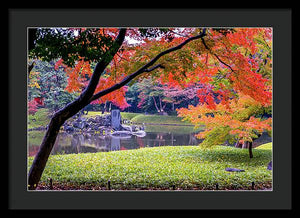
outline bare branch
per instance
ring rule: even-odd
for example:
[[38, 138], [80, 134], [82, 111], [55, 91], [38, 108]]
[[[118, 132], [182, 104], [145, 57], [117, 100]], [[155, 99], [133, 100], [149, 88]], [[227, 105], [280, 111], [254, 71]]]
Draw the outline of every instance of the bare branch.
[[145, 69], [145, 72], [150, 72], [158, 68], [160, 68], [164, 69], [165, 67], [163, 65], [159, 64], [152, 67], [153, 68]]
[[118, 89], [125, 85], [132, 80], [141, 74], [145, 72], [149, 72], [159, 67], [163, 69], [163, 66], [159, 64], [149, 69], [147, 68], [153, 65], [159, 58], [167, 54], [180, 49], [185, 45], [191, 41], [204, 37], [206, 34], [206, 29], [204, 28], [202, 32], [198, 35], [189, 38], [184, 41], [180, 44], [174, 47], [168, 49], [160, 53], [151, 60], [137, 71], [131, 74], [126, 77], [120, 82], [116, 84], [111, 87], [101, 91], [95, 94], [90, 98], [90, 102], [95, 100], [101, 97]]
[[85, 90], [84, 90], [80, 96], [81, 99], [86, 98], [84, 99], [89, 99], [93, 94], [96, 88], [99, 81], [99, 79], [104, 70], [110, 62], [112, 58], [117, 52], [118, 50], [121, 46], [124, 40], [126, 32], [126, 29], [120, 29], [119, 34], [115, 40], [113, 44], [104, 55], [101, 61], [97, 63], [89, 83]]
[[207, 45], [204, 39], [205, 38], [201, 38], [203, 44], [208, 51], [209, 49], [209, 52], [215, 56], [219, 61], [220, 62], [224, 65], [228, 67], [232, 72], [235, 72], [230, 65], [229, 65], [220, 59], [219, 56], [212, 52], [211, 50]]
[[107, 66], [111, 61], [113, 57], [117, 52], [121, 46], [125, 38], [126, 30], [127, 29], [120, 29], [119, 34], [115, 40], [113, 44], [109, 49], [104, 55], [101, 61], [97, 63], [89, 83], [88, 85], [78, 98], [74, 101], [70, 103], [60, 110], [56, 112], [55, 116], [61, 116], [59, 115], [64, 114], [64, 119], [67, 119], [74, 114], [75, 114], [86, 105], [90, 102], [89, 100], [93, 95], [98, 84], [101, 75], [104, 71]]

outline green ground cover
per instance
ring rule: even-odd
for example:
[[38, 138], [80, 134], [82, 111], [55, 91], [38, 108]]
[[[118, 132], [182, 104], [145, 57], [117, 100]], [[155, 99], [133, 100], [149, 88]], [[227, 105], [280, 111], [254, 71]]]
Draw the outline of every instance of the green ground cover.
[[[52, 178], [54, 183], [59, 186], [68, 187], [72, 189], [106, 189], [108, 180], [110, 180], [112, 189], [169, 189], [174, 186], [179, 189], [214, 189], [217, 182], [219, 185], [219, 189], [250, 189], [252, 181], [262, 189], [266, 187], [270, 188], [272, 181], [272, 172], [266, 169], [268, 163], [272, 158], [272, 151], [270, 146], [262, 145], [264, 149], [257, 148], [253, 150], [254, 157], [250, 159], [247, 149], [240, 149], [232, 147], [222, 146], [217, 146], [213, 149], [203, 149], [198, 146], [172, 146], [147, 148], [143, 148], [135, 150], [130, 150], [107, 152], [60, 155], [51, 155], [49, 159], [41, 180], [42, 185], [48, 184], [48, 178]], [[246, 172], [229, 172], [225, 171], [225, 167], [244, 169]], [[28, 170], [30, 168], [33, 158], [29, 156], [28, 161]]]
[[139, 115], [141, 114], [139, 113], [135, 113], [125, 112], [121, 112], [121, 117], [124, 119], [130, 120]]
[[44, 126], [48, 125], [50, 121], [49, 110], [44, 108], [40, 108], [34, 115], [29, 114], [28, 117], [28, 129], [34, 128], [42, 126]]
[[181, 117], [173, 116], [153, 115], [148, 115], [140, 114], [136, 116], [134, 116], [131, 120], [132, 122], [137, 123], [147, 123], [164, 124], [175, 124], [186, 125], [190, 125], [192, 124], [187, 121], [182, 121], [182, 119]]
[[255, 149], [268, 150], [272, 150], [272, 142], [268, 143], [266, 143], [255, 148]]
[[[192, 124], [187, 121], [182, 121], [180, 117], [174, 116], [151, 115], [147, 115], [138, 113], [122, 112], [121, 113], [121, 118], [129, 120], [135, 123], [143, 123], [164, 124], [173, 124], [186, 125], [190, 125]], [[41, 126], [46, 126], [50, 121], [49, 111], [46, 109], [40, 109], [33, 115], [29, 115], [28, 118], [28, 129]], [[102, 116], [110, 113], [106, 113], [102, 114], [101, 112], [95, 111], [90, 111], [89, 110], [88, 115], [83, 115], [83, 117], [94, 117], [98, 115]]]
[[199, 132], [202, 129], [200, 128], [196, 129], [192, 126], [182, 126], [164, 125], [147, 125], [145, 129], [146, 132], [153, 132], [158, 133], [156, 132], [163, 133], [171, 133], [186, 134]]

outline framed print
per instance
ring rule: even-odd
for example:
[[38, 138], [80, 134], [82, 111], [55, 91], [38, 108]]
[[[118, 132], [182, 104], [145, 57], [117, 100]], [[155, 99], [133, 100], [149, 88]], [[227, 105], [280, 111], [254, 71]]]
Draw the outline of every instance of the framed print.
[[10, 9], [9, 15], [9, 205], [11, 209], [227, 209], [291, 209], [291, 168], [291, 10], [209, 9], [138, 9], [71, 9], [52, 10]]

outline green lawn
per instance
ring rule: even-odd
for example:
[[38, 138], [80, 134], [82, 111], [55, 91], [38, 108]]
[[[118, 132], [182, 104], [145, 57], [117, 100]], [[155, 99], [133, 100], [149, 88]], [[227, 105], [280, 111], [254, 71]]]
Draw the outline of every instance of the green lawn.
[[[272, 158], [272, 150], [268, 145], [266, 149], [253, 149], [254, 158], [250, 159], [247, 149], [240, 149], [232, 147], [222, 146], [217, 146], [213, 149], [207, 149], [205, 150], [198, 146], [167, 146], [163, 147], [143, 148], [135, 150], [130, 150], [107, 152], [60, 155], [52, 155], [49, 159], [41, 180], [42, 184], [46, 184], [48, 178], [52, 178], [55, 184], [77, 187], [81, 185], [97, 188], [106, 187], [108, 179], [110, 180], [112, 189], [170, 189], [174, 184], [176, 188], [183, 189], [213, 189], [217, 182], [219, 185], [219, 189], [250, 189], [251, 181], [260, 187], [266, 186], [270, 187], [272, 182], [272, 171], [266, 170], [267, 164]], [[226, 167], [245, 169], [245, 172], [230, 172], [224, 171]], [[34, 158], [28, 157], [28, 171]]]
[[90, 117], [101, 116], [106, 115], [111, 113], [105, 112], [103, 115], [102, 112], [98, 111], [88, 111], [88, 114], [86, 115], [81, 115], [84, 117]]
[[139, 113], [135, 113], [125, 112], [121, 112], [121, 117], [124, 119], [130, 120], [139, 115], [141, 114]]
[[147, 123], [164, 124], [177, 124], [186, 125], [190, 125], [192, 124], [187, 121], [182, 121], [182, 119], [181, 117], [173, 116], [153, 115], [148, 115], [140, 114], [136, 116], [134, 116], [131, 120], [132, 122], [137, 123]]
[[34, 115], [28, 115], [28, 129], [34, 128], [36, 127], [45, 126], [49, 124], [50, 120], [50, 114], [48, 109], [42, 108], [43, 109], [39, 109]]
[[[89, 111], [87, 115], [83, 115], [83, 117], [90, 117], [101, 116], [110, 114], [109, 112], [105, 112], [103, 115], [102, 112], [98, 111]], [[125, 112], [121, 112], [121, 116], [123, 119], [127, 119], [130, 120], [134, 117], [138, 115], [140, 115], [140, 113], [135, 113]]]
[[[130, 119], [133, 123], [140, 123], [138, 124], [145, 123], [146, 125], [146, 132], [159, 132], [166, 133], [170, 132], [177, 133], [187, 133], [198, 132], [203, 129], [205, 128], [203, 127], [202, 127], [195, 129], [193, 125], [187, 121], [182, 121], [182, 118], [175, 116], [150, 115], [138, 114], [137, 114]], [[147, 125], [148, 124], [155, 124], [153, 125]]]
[[267, 143], [259, 146], [254, 149], [257, 149], [268, 150], [272, 150], [272, 142], [268, 143]]
[[180, 134], [186, 134], [199, 132], [199, 129], [194, 129], [194, 127], [192, 126], [178, 126], [166, 125], [147, 125], [145, 129], [146, 132], [151, 132], [158, 133], [156, 132], [163, 133], [171, 133], [169, 132]]

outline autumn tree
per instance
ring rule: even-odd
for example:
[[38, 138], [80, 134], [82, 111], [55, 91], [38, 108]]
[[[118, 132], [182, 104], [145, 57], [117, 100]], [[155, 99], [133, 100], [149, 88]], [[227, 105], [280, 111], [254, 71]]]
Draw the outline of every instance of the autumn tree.
[[[195, 113], [199, 119], [206, 119], [207, 112], [211, 114], [211, 118], [216, 118], [231, 128], [230, 134], [242, 134], [260, 130], [270, 123], [249, 117], [249, 125], [244, 124], [244, 120], [236, 119], [236, 123], [226, 124], [225, 120], [229, 122], [232, 111], [228, 109], [236, 107], [243, 110], [242, 96], [248, 96], [252, 101], [265, 107], [271, 105], [272, 98], [271, 73], [271, 30], [266, 28], [236, 28], [232, 29], [214, 28], [150, 28], [143, 29], [135, 28], [120, 29], [112, 28], [77, 28], [46, 29], [42, 28], [35, 30], [34, 43], [30, 42], [31, 47], [30, 54], [32, 58], [39, 57], [46, 61], [58, 59], [57, 66], [64, 67], [69, 79], [67, 88], [70, 92], [75, 91], [80, 93], [79, 97], [56, 112], [53, 116], [49, 124], [38, 153], [35, 157], [28, 176], [28, 184], [30, 189], [35, 189], [41, 177], [61, 126], [68, 119], [77, 113], [88, 104], [96, 101], [103, 102], [114, 99], [121, 106], [126, 106], [125, 97], [126, 85], [150, 76], [161, 84], [172, 88], [179, 87], [183, 89], [203, 84], [196, 90], [196, 94], [199, 99], [199, 111], [207, 110], [205, 116], [192, 108], [182, 111], [181, 115], [190, 117]], [[125, 36], [139, 40], [140, 43], [133, 45], [129, 44]], [[228, 117], [223, 121], [218, 115], [219, 111]], [[213, 126], [207, 126], [211, 133], [215, 130]], [[203, 122], [203, 120], [196, 120], [195, 124]], [[91, 63], [95, 63], [92, 70]], [[238, 128], [233, 125], [242, 125]], [[250, 138], [243, 136], [245, 140]]]
[[[154, 33], [164, 33], [165, 30], [152, 31], [142, 30], [138, 33], [136, 29], [132, 29], [128, 32], [126, 28], [116, 29], [112, 28], [104, 29], [42, 29], [35, 31], [36, 35], [29, 37], [35, 42], [30, 41], [31, 48], [30, 55], [34, 57], [41, 57], [46, 61], [61, 57], [61, 63], [74, 68], [69, 71], [71, 79], [69, 82], [74, 84], [69, 87], [83, 90], [79, 97], [55, 113], [52, 117], [38, 152], [34, 159], [28, 175], [28, 185], [29, 189], [35, 189], [41, 177], [61, 126], [68, 119], [77, 113], [84, 107], [95, 100], [102, 99], [113, 92], [118, 90], [137, 77], [145, 73], [149, 73], [156, 70], [166, 68], [162, 63], [156, 64], [162, 57], [168, 54], [179, 50], [192, 41], [199, 39], [205, 36], [206, 30], [196, 31], [186, 39], [176, 40], [175, 45], [163, 46], [161, 51], [152, 50], [152, 54], [144, 55], [144, 61], [133, 60], [136, 64], [130, 71], [124, 67], [118, 69], [119, 62], [126, 63], [126, 56], [130, 57], [131, 49], [125, 50], [126, 46], [122, 47], [125, 39], [126, 32], [132, 36], [147, 38], [148, 35]], [[94, 61], [96, 64], [92, 72], [88, 69], [82, 72], [82, 67], [78, 70], [76, 67], [76, 63], [81, 61], [84, 65], [88, 62]], [[77, 78], [71, 76], [74, 69], [78, 73]], [[171, 34], [164, 34], [167, 36], [166, 40], [172, 41]], [[84, 84], [86, 81], [85, 76], [89, 77], [88, 84]], [[144, 52], [148, 53], [151, 50], [146, 48]], [[105, 70], [107, 77], [103, 75]]]
[[247, 95], [240, 93], [238, 98], [229, 100], [229, 105], [217, 104], [214, 108], [210, 107], [206, 104], [194, 106], [190, 105], [189, 108], [182, 108], [178, 110], [179, 116], [183, 117], [196, 125], [205, 125], [205, 130], [197, 134], [197, 137], [205, 139], [200, 145], [204, 147], [211, 147], [217, 145], [223, 144], [226, 142], [236, 142], [236, 147], [239, 147], [240, 144], [249, 149], [249, 155], [251, 159], [253, 157], [252, 148], [253, 139], [255, 139], [265, 131], [272, 131], [272, 118], [263, 118], [263, 114], [267, 111], [263, 105]]
[[[196, 91], [200, 101], [197, 106], [190, 106], [187, 109], [183, 108], [178, 110], [179, 115], [197, 125], [205, 124], [206, 130], [198, 134], [198, 138], [205, 138], [201, 146], [210, 147], [216, 145], [222, 144], [227, 141], [236, 141], [236, 146], [243, 145], [243, 147], [249, 148], [249, 157], [253, 158], [252, 147], [253, 139], [257, 138], [264, 131], [271, 131], [272, 127], [272, 117], [266, 118], [263, 115], [270, 112], [272, 105], [272, 86], [271, 82], [272, 74], [271, 29], [247, 28], [249, 29], [237, 29], [224, 32], [220, 30], [211, 32], [210, 39], [222, 39], [222, 41], [215, 40], [213, 44], [208, 40], [202, 39], [203, 44], [207, 50], [206, 61], [210, 75], [204, 79], [209, 80], [210, 88]], [[218, 94], [219, 103], [213, 100], [213, 96], [211, 90]]]

